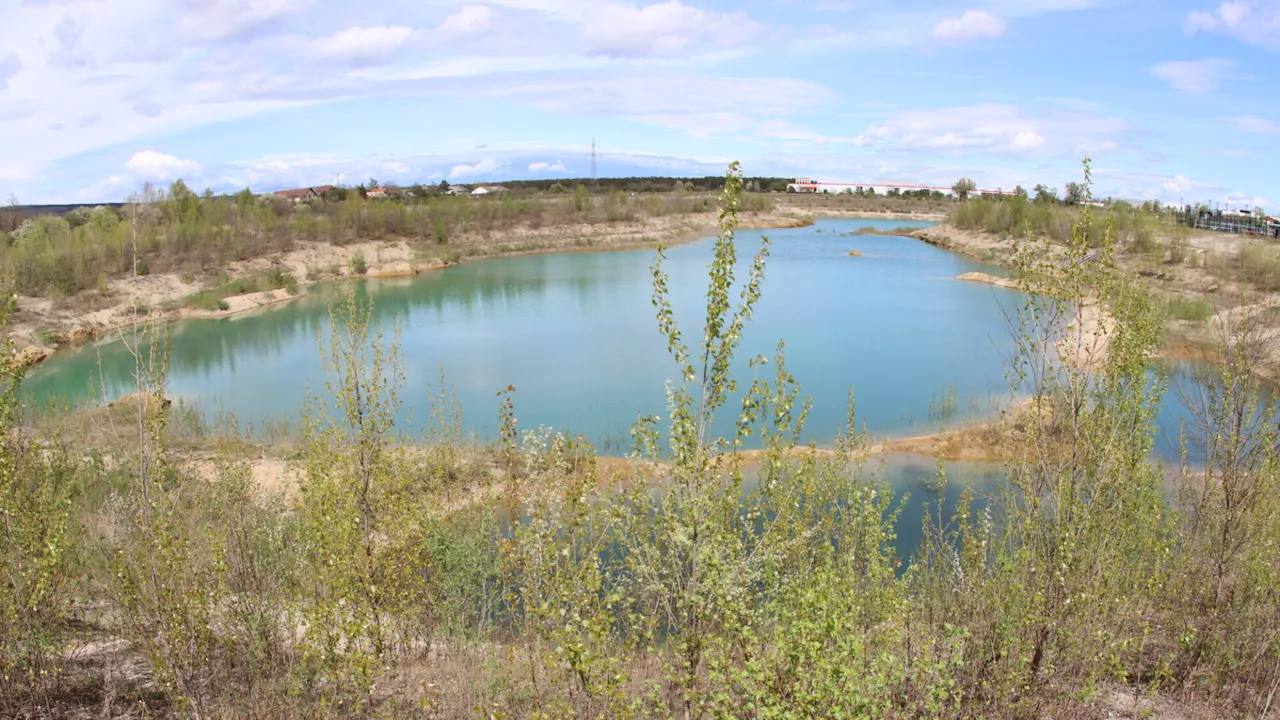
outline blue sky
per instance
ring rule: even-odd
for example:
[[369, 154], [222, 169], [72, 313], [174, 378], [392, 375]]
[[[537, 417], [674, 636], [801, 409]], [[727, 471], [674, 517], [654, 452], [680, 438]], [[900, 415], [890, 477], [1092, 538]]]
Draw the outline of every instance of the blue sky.
[[1092, 157], [1096, 194], [1136, 199], [1195, 200], [1274, 208], [1280, 201], [1280, 0], [661, 0], [378, 0], [0, 0], [0, 203], [15, 195], [22, 203], [119, 201], [146, 182], [166, 183], [180, 176], [197, 189], [262, 191], [320, 183], [478, 181], [589, 175], [588, 145], [597, 139], [601, 175], [719, 175], [730, 160], [741, 160], [748, 175], [805, 176], [831, 181], [947, 184], [966, 175], [983, 187], [1057, 186], [1079, 178], [1081, 157]]

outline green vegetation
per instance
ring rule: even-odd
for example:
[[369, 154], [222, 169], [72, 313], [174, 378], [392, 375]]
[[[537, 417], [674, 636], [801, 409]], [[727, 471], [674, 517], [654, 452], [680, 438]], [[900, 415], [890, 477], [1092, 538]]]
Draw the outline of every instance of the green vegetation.
[[[10, 370], [0, 400], [0, 578], [0, 714], [10, 716], [140, 715], [150, 717], [1026, 718], [1099, 716], [1101, 702], [1115, 694], [1185, 698], [1208, 704], [1216, 716], [1267, 717], [1280, 674], [1280, 447], [1274, 405], [1261, 404], [1251, 369], [1259, 346], [1254, 327], [1237, 327], [1228, 364], [1206, 378], [1196, 417], [1208, 458], [1204, 473], [1183, 471], [1175, 512], [1150, 454], [1162, 380], [1149, 378], [1163, 308], [1115, 269], [1116, 220], [1081, 210], [1066, 241], [1064, 265], [1036, 237], [1019, 243], [1016, 258], [1029, 294], [1016, 316], [1018, 350], [1009, 361], [1010, 390], [1029, 391], [1030, 405], [1009, 424], [1020, 456], [1008, 465], [1009, 488], [985, 499], [963, 489], [954, 508], [943, 502], [944, 473], [926, 485], [939, 496], [924, 517], [925, 542], [907, 558], [894, 551], [900, 500], [869, 466], [853, 407], [833, 449], [795, 447], [808, 413], [780, 342], [773, 358], [753, 357], [751, 386], [737, 388], [730, 373], [741, 338], [763, 293], [769, 241], [741, 266], [734, 237], [743, 183], [735, 163], [727, 176], [701, 328], [678, 325], [661, 250], [652, 269], [657, 324], [682, 375], [669, 389], [666, 418], [639, 419], [621, 481], [599, 475], [606, 466], [581, 439], [518, 425], [515, 387], [497, 393], [501, 436], [488, 448], [463, 441], [458, 412], [443, 382], [424, 438], [410, 438], [395, 424], [403, 372], [397, 339], [372, 334], [368, 301], [343, 288], [319, 343], [329, 381], [304, 409], [302, 438], [284, 452], [301, 475], [296, 492], [269, 496], [256, 486], [248, 459], [262, 451], [235, 437], [201, 437], [190, 415], [162, 401], [166, 338], [133, 334], [140, 392], [129, 402], [17, 431], [14, 395], [22, 370]], [[1072, 318], [1100, 297], [1115, 317], [1103, 366], [1084, 370], [1042, 351], [1062, 341], [1092, 341]], [[121, 659], [102, 650], [117, 638], [146, 671], [124, 673]], [[737, 421], [717, 427], [711, 417], [732, 402]], [[748, 476], [745, 439], [761, 442]]]
[[[11, 715], [56, 690], [62, 665], [62, 647], [67, 638], [72, 585], [75, 571], [71, 550], [75, 529], [71, 525], [71, 499], [81, 482], [78, 464], [66, 445], [54, 440], [40, 444], [17, 429], [20, 410], [17, 394], [25, 372], [21, 366], [0, 362], [0, 714]], [[0, 305], [0, 330], [5, 328], [13, 307], [11, 298]], [[0, 351], [10, 358], [16, 349], [6, 335], [0, 342]]]
[[1240, 275], [1246, 280], [1264, 290], [1275, 290], [1280, 289], [1280, 250], [1268, 244], [1254, 243], [1248, 243], [1242, 247], [1238, 258]]
[[1182, 265], [1187, 259], [1191, 258], [1191, 247], [1189, 235], [1189, 229], [1184, 225], [1178, 224], [1173, 226], [1172, 233], [1172, 237], [1169, 244], [1169, 260], [1172, 265]]
[[192, 308], [211, 311], [229, 309], [225, 299], [233, 296], [279, 289], [285, 289], [291, 296], [299, 293], [296, 277], [278, 268], [272, 268], [266, 272], [230, 279], [223, 278], [215, 279], [214, 286], [187, 297], [183, 302], [184, 306]]
[[[1092, 200], [1087, 186], [1068, 188], [1073, 194], [1065, 205], [1058, 202], [1050, 189], [1038, 188], [1048, 200], [1040, 200], [1040, 194], [1034, 202], [1022, 196], [998, 198], [974, 198], [953, 207], [950, 212], [949, 222], [959, 228], [982, 231], [1021, 239], [1047, 237], [1064, 244], [1077, 232], [1082, 212], [1078, 205]], [[1166, 215], [1149, 205], [1135, 206], [1123, 201], [1109, 203], [1107, 210], [1108, 226], [1114, 234], [1114, 241], [1129, 251], [1141, 254], [1163, 253], [1164, 248], [1158, 241], [1159, 230], [1167, 227], [1170, 233], [1176, 227]], [[1096, 247], [1103, 243], [1103, 225], [1095, 223], [1089, 226], [1089, 243]]]
[[919, 227], [905, 226], [901, 226], [893, 228], [885, 229], [866, 227], [842, 234], [849, 236], [862, 235], [879, 235], [903, 237], [909, 237], [915, 232], [919, 230]]
[[935, 393], [931, 399], [929, 410], [929, 421], [947, 422], [956, 418], [960, 410], [959, 391], [958, 386], [953, 383], [943, 389], [941, 393]]
[[1213, 306], [1207, 299], [1197, 298], [1176, 297], [1169, 300], [1167, 307], [1168, 317], [1175, 320], [1182, 320], [1196, 322], [1202, 322], [1210, 317], [1213, 313]]
[[[170, 272], [208, 275], [222, 271], [228, 263], [282, 253], [300, 241], [321, 241], [343, 244], [359, 240], [397, 238], [447, 244], [464, 235], [483, 236], [520, 226], [539, 227], [561, 224], [632, 222], [644, 218], [715, 211], [714, 197], [694, 194], [630, 195], [618, 188], [608, 192], [581, 186], [572, 196], [511, 192], [481, 199], [440, 195], [435, 188], [405, 193], [397, 199], [366, 199], [358, 192], [335, 191], [299, 205], [277, 196], [255, 196], [246, 190], [231, 196], [197, 195], [179, 179], [165, 191], [148, 189], [131, 197], [121, 208], [101, 207], [69, 217], [42, 216], [26, 219], [0, 239], [0, 270], [20, 295], [68, 297], [84, 290], [102, 287], [104, 278]], [[765, 211], [773, 207], [767, 196], [756, 194], [744, 199], [744, 210]]]
[[349, 266], [352, 274], [359, 276], [365, 275], [368, 268], [367, 262], [362, 252], [358, 251], [353, 254], [349, 260]]

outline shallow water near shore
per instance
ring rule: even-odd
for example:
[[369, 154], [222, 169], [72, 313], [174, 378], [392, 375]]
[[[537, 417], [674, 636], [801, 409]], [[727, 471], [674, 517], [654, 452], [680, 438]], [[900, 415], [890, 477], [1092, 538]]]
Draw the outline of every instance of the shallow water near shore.
[[[411, 432], [427, 422], [442, 374], [463, 410], [463, 429], [485, 440], [498, 433], [498, 391], [511, 385], [520, 428], [545, 426], [585, 435], [605, 454], [622, 455], [631, 446], [629, 430], [639, 415], [665, 415], [665, 384], [680, 375], [657, 328], [651, 301], [653, 249], [621, 252], [557, 254], [487, 260], [402, 279], [362, 280], [350, 283], [356, 292], [375, 301], [374, 326], [391, 336], [399, 325], [406, 385], [399, 394], [406, 404], [401, 419]], [[829, 443], [845, 421], [849, 389], [855, 389], [858, 424], [879, 436], [924, 433], [990, 412], [1009, 397], [1002, 363], [1013, 348], [1008, 319], [1023, 298], [1018, 291], [954, 280], [962, 272], [996, 270], [907, 237], [850, 234], [859, 229], [930, 225], [893, 220], [832, 219], [803, 228], [738, 233], [739, 277], [766, 234], [772, 241], [763, 297], [741, 343], [735, 375], [743, 390], [753, 379], [747, 360], [757, 354], [772, 358], [778, 340], [786, 340], [786, 364], [814, 405], [802, 440]], [[209, 418], [232, 414], [242, 429], [298, 417], [308, 391], [324, 390], [319, 348], [336, 285], [316, 285], [306, 297], [247, 316], [172, 324], [167, 394], [193, 405]], [[23, 391], [27, 403], [80, 405], [119, 397], [135, 390], [133, 357], [120, 339], [106, 339], [77, 352], [58, 354], [31, 372]], [[687, 342], [696, 343], [701, 332], [710, 239], [668, 250], [671, 296]], [[1178, 422], [1187, 414], [1173, 402], [1162, 411], [1158, 454], [1176, 455]], [[736, 399], [717, 418], [724, 433], [731, 429]], [[764, 379], [773, 379], [772, 362], [758, 369]]]
[[[404, 420], [425, 425], [441, 371], [464, 411], [464, 427], [485, 439], [497, 434], [499, 390], [514, 384], [516, 413], [522, 429], [543, 425], [586, 435], [608, 452], [629, 446], [629, 428], [638, 415], [665, 415], [665, 381], [679, 377], [656, 326], [651, 298], [652, 250], [517, 257], [482, 261], [406, 279], [355, 281], [354, 290], [375, 300], [375, 326], [390, 334], [399, 322], [406, 380]], [[858, 419], [876, 433], [916, 432], [987, 410], [990, 399], [1005, 397], [1001, 357], [1011, 347], [1004, 315], [1019, 302], [1017, 292], [954, 281], [954, 275], [984, 267], [910, 238], [842, 235], [862, 227], [900, 228], [901, 220], [824, 220], [809, 228], [739, 232], [740, 276], [764, 233], [773, 241], [763, 296], [738, 352], [737, 379], [744, 388], [752, 378], [746, 361], [756, 355], [773, 356], [776, 342], [785, 339], [788, 367], [814, 402], [806, 436], [822, 443], [833, 438], [844, 419], [849, 387], [856, 388]], [[316, 333], [322, 333], [335, 287], [320, 285], [304, 298], [248, 317], [178, 322], [172, 326], [168, 394], [194, 404], [211, 417], [219, 412], [235, 415], [242, 426], [296, 417], [307, 391], [324, 388]], [[37, 403], [88, 403], [95, 385], [107, 401], [133, 391], [133, 358], [119, 340], [107, 340], [78, 352], [55, 356], [30, 374], [25, 399]], [[676, 313], [690, 343], [700, 335], [710, 240], [669, 249], [667, 265]], [[771, 364], [761, 370], [771, 379]]]

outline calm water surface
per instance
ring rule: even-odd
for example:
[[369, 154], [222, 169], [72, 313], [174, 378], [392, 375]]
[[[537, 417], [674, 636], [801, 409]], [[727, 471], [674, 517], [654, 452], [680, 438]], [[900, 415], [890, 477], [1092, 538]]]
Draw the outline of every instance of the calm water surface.
[[[645, 251], [546, 255], [477, 262], [409, 279], [359, 281], [357, 291], [375, 299], [375, 324], [390, 332], [399, 322], [407, 384], [402, 395], [417, 424], [429, 417], [428, 395], [438, 386], [441, 370], [465, 411], [465, 426], [485, 438], [497, 434], [498, 390], [512, 384], [520, 427], [548, 426], [582, 433], [604, 444], [624, 438], [638, 414], [664, 415], [664, 384], [678, 375], [655, 324], [649, 269], [655, 252]], [[741, 347], [737, 378], [749, 384], [748, 357], [772, 354], [779, 340], [785, 340], [788, 366], [814, 402], [807, 435], [821, 442], [833, 438], [844, 418], [849, 387], [856, 389], [858, 416], [875, 433], [895, 433], [933, 428], [945, 395], [958, 415], [984, 411], [991, 399], [1006, 396], [1001, 358], [1011, 349], [1005, 316], [1020, 301], [1018, 292], [952, 280], [960, 272], [988, 269], [910, 238], [845, 234], [862, 227], [899, 227], [902, 221], [826, 220], [811, 228], [766, 231], [773, 242], [763, 297]], [[296, 416], [309, 386], [319, 390], [323, 381], [317, 342], [335, 288], [314, 285], [307, 297], [253, 316], [177, 323], [172, 329], [169, 393], [213, 414], [233, 413], [243, 425]], [[105, 341], [88, 350], [54, 357], [31, 374], [26, 390], [32, 401], [87, 403], [95, 386], [109, 399], [133, 391], [132, 359], [119, 341]], [[710, 240], [671, 249], [667, 265], [677, 315], [690, 341], [700, 335]], [[760, 242], [761, 230], [739, 233], [742, 272]]]
[[[464, 427], [484, 439], [497, 436], [499, 390], [513, 384], [520, 428], [547, 426], [592, 437], [605, 454], [621, 454], [629, 445], [628, 430], [639, 414], [665, 415], [665, 384], [679, 374], [657, 329], [651, 299], [652, 250], [624, 252], [547, 255], [482, 261], [408, 279], [357, 281], [352, 287], [375, 302], [375, 325], [390, 334], [399, 325], [406, 382], [404, 421], [425, 425], [442, 373], [464, 410]], [[856, 389], [858, 420], [876, 435], [922, 432], [987, 411], [1009, 396], [1002, 363], [1012, 349], [1008, 319], [1023, 297], [1018, 292], [952, 279], [963, 271], [994, 270], [909, 238], [850, 234], [860, 227], [902, 227], [901, 221], [825, 220], [810, 228], [766, 231], [773, 242], [762, 299], [743, 339], [735, 374], [742, 386], [750, 385], [749, 357], [772, 354], [779, 340], [786, 340], [787, 365], [814, 403], [805, 439], [829, 442], [844, 422], [849, 388]], [[173, 324], [168, 394], [193, 404], [208, 416], [232, 413], [243, 427], [297, 418], [309, 387], [320, 391], [324, 380], [318, 352], [335, 286], [319, 285], [299, 300], [253, 315]], [[33, 371], [24, 387], [27, 402], [84, 404], [133, 392], [133, 359], [119, 340], [105, 340], [83, 351], [57, 355]], [[937, 465], [928, 457], [890, 456], [877, 471], [900, 493], [911, 495], [898, 521], [899, 549], [905, 558], [918, 543], [926, 502], [953, 507], [963, 486], [990, 493], [1004, 481], [1003, 468], [993, 463], [947, 463], [949, 485], [941, 498], [930, 487]], [[678, 318], [690, 342], [701, 335], [710, 240], [671, 249], [666, 266]], [[1179, 425], [1188, 415], [1171, 389], [1160, 412], [1157, 455], [1176, 458]], [[739, 233], [740, 277], [759, 244], [761, 231]], [[718, 419], [728, 432], [733, 403]]]
[[[424, 425], [442, 373], [464, 411], [464, 426], [484, 439], [496, 436], [499, 390], [513, 384], [520, 427], [546, 426], [584, 434], [615, 455], [627, 446], [630, 426], [640, 414], [665, 415], [665, 383], [679, 375], [656, 328], [651, 296], [652, 250], [626, 252], [565, 254], [487, 260], [406, 279], [357, 281], [352, 286], [375, 303], [375, 324], [390, 334], [399, 323], [405, 374], [405, 421]], [[856, 390], [858, 420], [875, 434], [922, 432], [983, 412], [1009, 396], [1002, 362], [1012, 348], [1007, 318], [1021, 300], [1021, 293], [952, 279], [963, 271], [994, 270], [909, 238], [849, 234], [858, 229], [900, 227], [902, 221], [822, 220], [815, 227], [739, 233], [740, 276], [764, 233], [773, 241], [763, 296], [738, 353], [737, 378], [744, 387], [750, 383], [749, 357], [772, 354], [779, 340], [785, 340], [788, 366], [813, 402], [806, 438], [829, 442], [844, 422], [849, 388]], [[296, 418], [309, 388], [323, 388], [318, 345], [336, 287], [320, 284], [299, 300], [249, 316], [173, 324], [168, 394], [198, 406], [205, 415], [232, 414], [243, 427]], [[107, 340], [81, 351], [57, 355], [33, 371], [24, 388], [29, 402], [84, 404], [133, 392], [133, 359], [119, 340]], [[689, 341], [700, 336], [710, 240], [670, 249], [666, 265], [677, 313]], [[1158, 454], [1176, 456], [1178, 427], [1188, 414], [1171, 391], [1159, 417]], [[719, 418], [727, 432], [732, 410]]]

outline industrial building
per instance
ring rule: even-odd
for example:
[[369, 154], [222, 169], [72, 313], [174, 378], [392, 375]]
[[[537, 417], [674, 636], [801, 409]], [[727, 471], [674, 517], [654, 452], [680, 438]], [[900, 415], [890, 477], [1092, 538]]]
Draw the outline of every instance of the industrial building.
[[[788, 192], [838, 194], [845, 193], [861, 194], [873, 192], [878, 195], [902, 194], [922, 192], [939, 193], [947, 197], [954, 197], [956, 192], [950, 187], [888, 183], [882, 182], [852, 183], [815, 181], [809, 178], [799, 177], [787, 186]], [[985, 196], [1011, 196], [1015, 194], [1013, 191], [976, 189], [971, 194]]]

